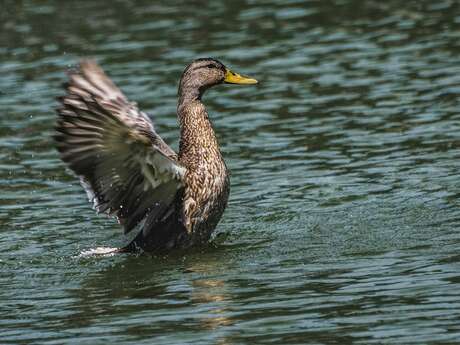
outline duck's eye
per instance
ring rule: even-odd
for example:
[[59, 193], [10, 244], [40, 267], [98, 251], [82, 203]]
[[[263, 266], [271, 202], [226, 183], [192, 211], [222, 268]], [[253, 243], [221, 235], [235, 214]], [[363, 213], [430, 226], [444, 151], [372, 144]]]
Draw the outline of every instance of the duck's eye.
[[215, 65], [211, 64], [209, 64], [204, 67], [208, 68], [215, 68]]

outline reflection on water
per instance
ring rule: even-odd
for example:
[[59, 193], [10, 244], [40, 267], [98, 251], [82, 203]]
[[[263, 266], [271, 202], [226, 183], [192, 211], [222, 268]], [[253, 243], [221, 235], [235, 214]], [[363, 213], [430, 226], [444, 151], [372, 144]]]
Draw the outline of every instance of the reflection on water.
[[[395, 1], [221, 1], [203, 2], [175, 0], [167, 3], [128, 0], [111, 2], [7, 1], [0, 12], [2, 31], [0, 39], [0, 181], [2, 196], [0, 203], [0, 329], [0, 343], [41, 343], [232, 344], [284, 343], [289, 344], [455, 344], [460, 337], [459, 211], [460, 107], [460, 56], [459, 3], [452, 0], [407, 2]], [[205, 99], [231, 173], [232, 195], [214, 245], [160, 257], [122, 255], [78, 257], [80, 253], [102, 246], [113, 247], [121, 245], [121, 232], [115, 222], [94, 215], [81, 188], [60, 161], [52, 143], [55, 97], [60, 95], [65, 69], [83, 56], [94, 56], [128, 95], [150, 114], [163, 138], [177, 148], [176, 89], [182, 68], [196, 57], [212, 56], [262, 82], [254, 89], [221, 86], [208, 92]]]
[[[166, 258], [127, 256], [120, 258], [114, 258], [111, 265], [82, 279], [78, 289], [70, 289], [67, 310], [69, 315], [62, 327], [73, 333], [81, 332], [86, 328], [92, 328], [96, 324], [105, 323], [104, 329], [100, 330], [100, 336], [122, 331], [132, 339], [141, 336], [147, 336], [170, 330], [179, 342], [184, 340], [178, 331], [190, 332], [194, 330], [213, 331], [217, 334], [226, 327], [233, 325], [232, 314], [229, 308], [231, 293], [223, 280], [213, 278], [219, 270], [219, 261], [212, 260], [212, 256], [208, 256], [209, 261], [188, 260], [183, 257], [173, 256]], [[94, 258], [83, 258], [79, 263], [95, 263]], [[219, 343], [226, 344], [225, 336], [220, 335], [215, 338]], [[176, 319], [179, 314], [185, 319], [178, 324]], [[196, 337], [191, 335], [191, 339]]]
[[[196, 263], [186, 268], [187, 272], [199, 275], [191, 281], [191, 285], [192, 289], [190, 299], [192, 304], [197, 308], [209, 306], [207, 314], [199, 317], [199, 321], [202, 325], [202, 329], [216, 332], [222, 328], [232, 326], [234, 322], [231, 317], [231, 313], [228, 306], [228, 301], [231, 301], [231, 292], [226, 286], [224, 281], [219, 279], [207, 278], [207, 276], [219, 270], [219, 261], [213, 261], [205, 263]], [[217, 340], [219, 344], [230, 344], [223, 337]]]

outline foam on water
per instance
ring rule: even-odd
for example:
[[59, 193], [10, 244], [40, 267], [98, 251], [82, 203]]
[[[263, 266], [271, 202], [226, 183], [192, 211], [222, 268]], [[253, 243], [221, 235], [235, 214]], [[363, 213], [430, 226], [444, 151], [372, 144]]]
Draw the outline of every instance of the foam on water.
[[118, 253], [119, 248], [113, 247], [99, 247], [95, 248], [83, 251], [77, 256], [79, 257], [98, 256], [112, 256]]

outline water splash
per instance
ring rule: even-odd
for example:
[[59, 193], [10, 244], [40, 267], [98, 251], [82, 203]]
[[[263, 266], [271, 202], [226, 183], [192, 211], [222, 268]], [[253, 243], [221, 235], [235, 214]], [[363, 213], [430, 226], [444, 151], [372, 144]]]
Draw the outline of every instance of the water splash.
[[118, 253], [119, 253], [119, 248], [113, 247], [98, 247], [96, 248], [95, 248], [83, 251], [77, 256], [79, 257], [98, 256], [113, 256]]

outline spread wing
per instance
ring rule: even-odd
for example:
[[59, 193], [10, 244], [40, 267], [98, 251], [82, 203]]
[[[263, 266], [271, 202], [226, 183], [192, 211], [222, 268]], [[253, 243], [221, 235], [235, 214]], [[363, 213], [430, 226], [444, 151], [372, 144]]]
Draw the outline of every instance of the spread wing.
[[125, 233], [130, 231], [148, 214], [150, 219], [163, 216], [174, 207], [173, 202], [175, 195], [182, 186], [185, 169], [178, 162], [176, 153], [165, 143], [155, 131], [152, 123], [146, 114], [140, 111], [135, 104], [130, 102], [95, 62], [88, 60], [81, 62], [77, 70], [69, 74], [69, 82], [66, 87], [67, 94], [60, 98], [61, 106], [57, 109], [58, 115], [55, 139], [62, 158], [80, 178], [81, 182], [96, 210], [116, 216], [125, 229]]

